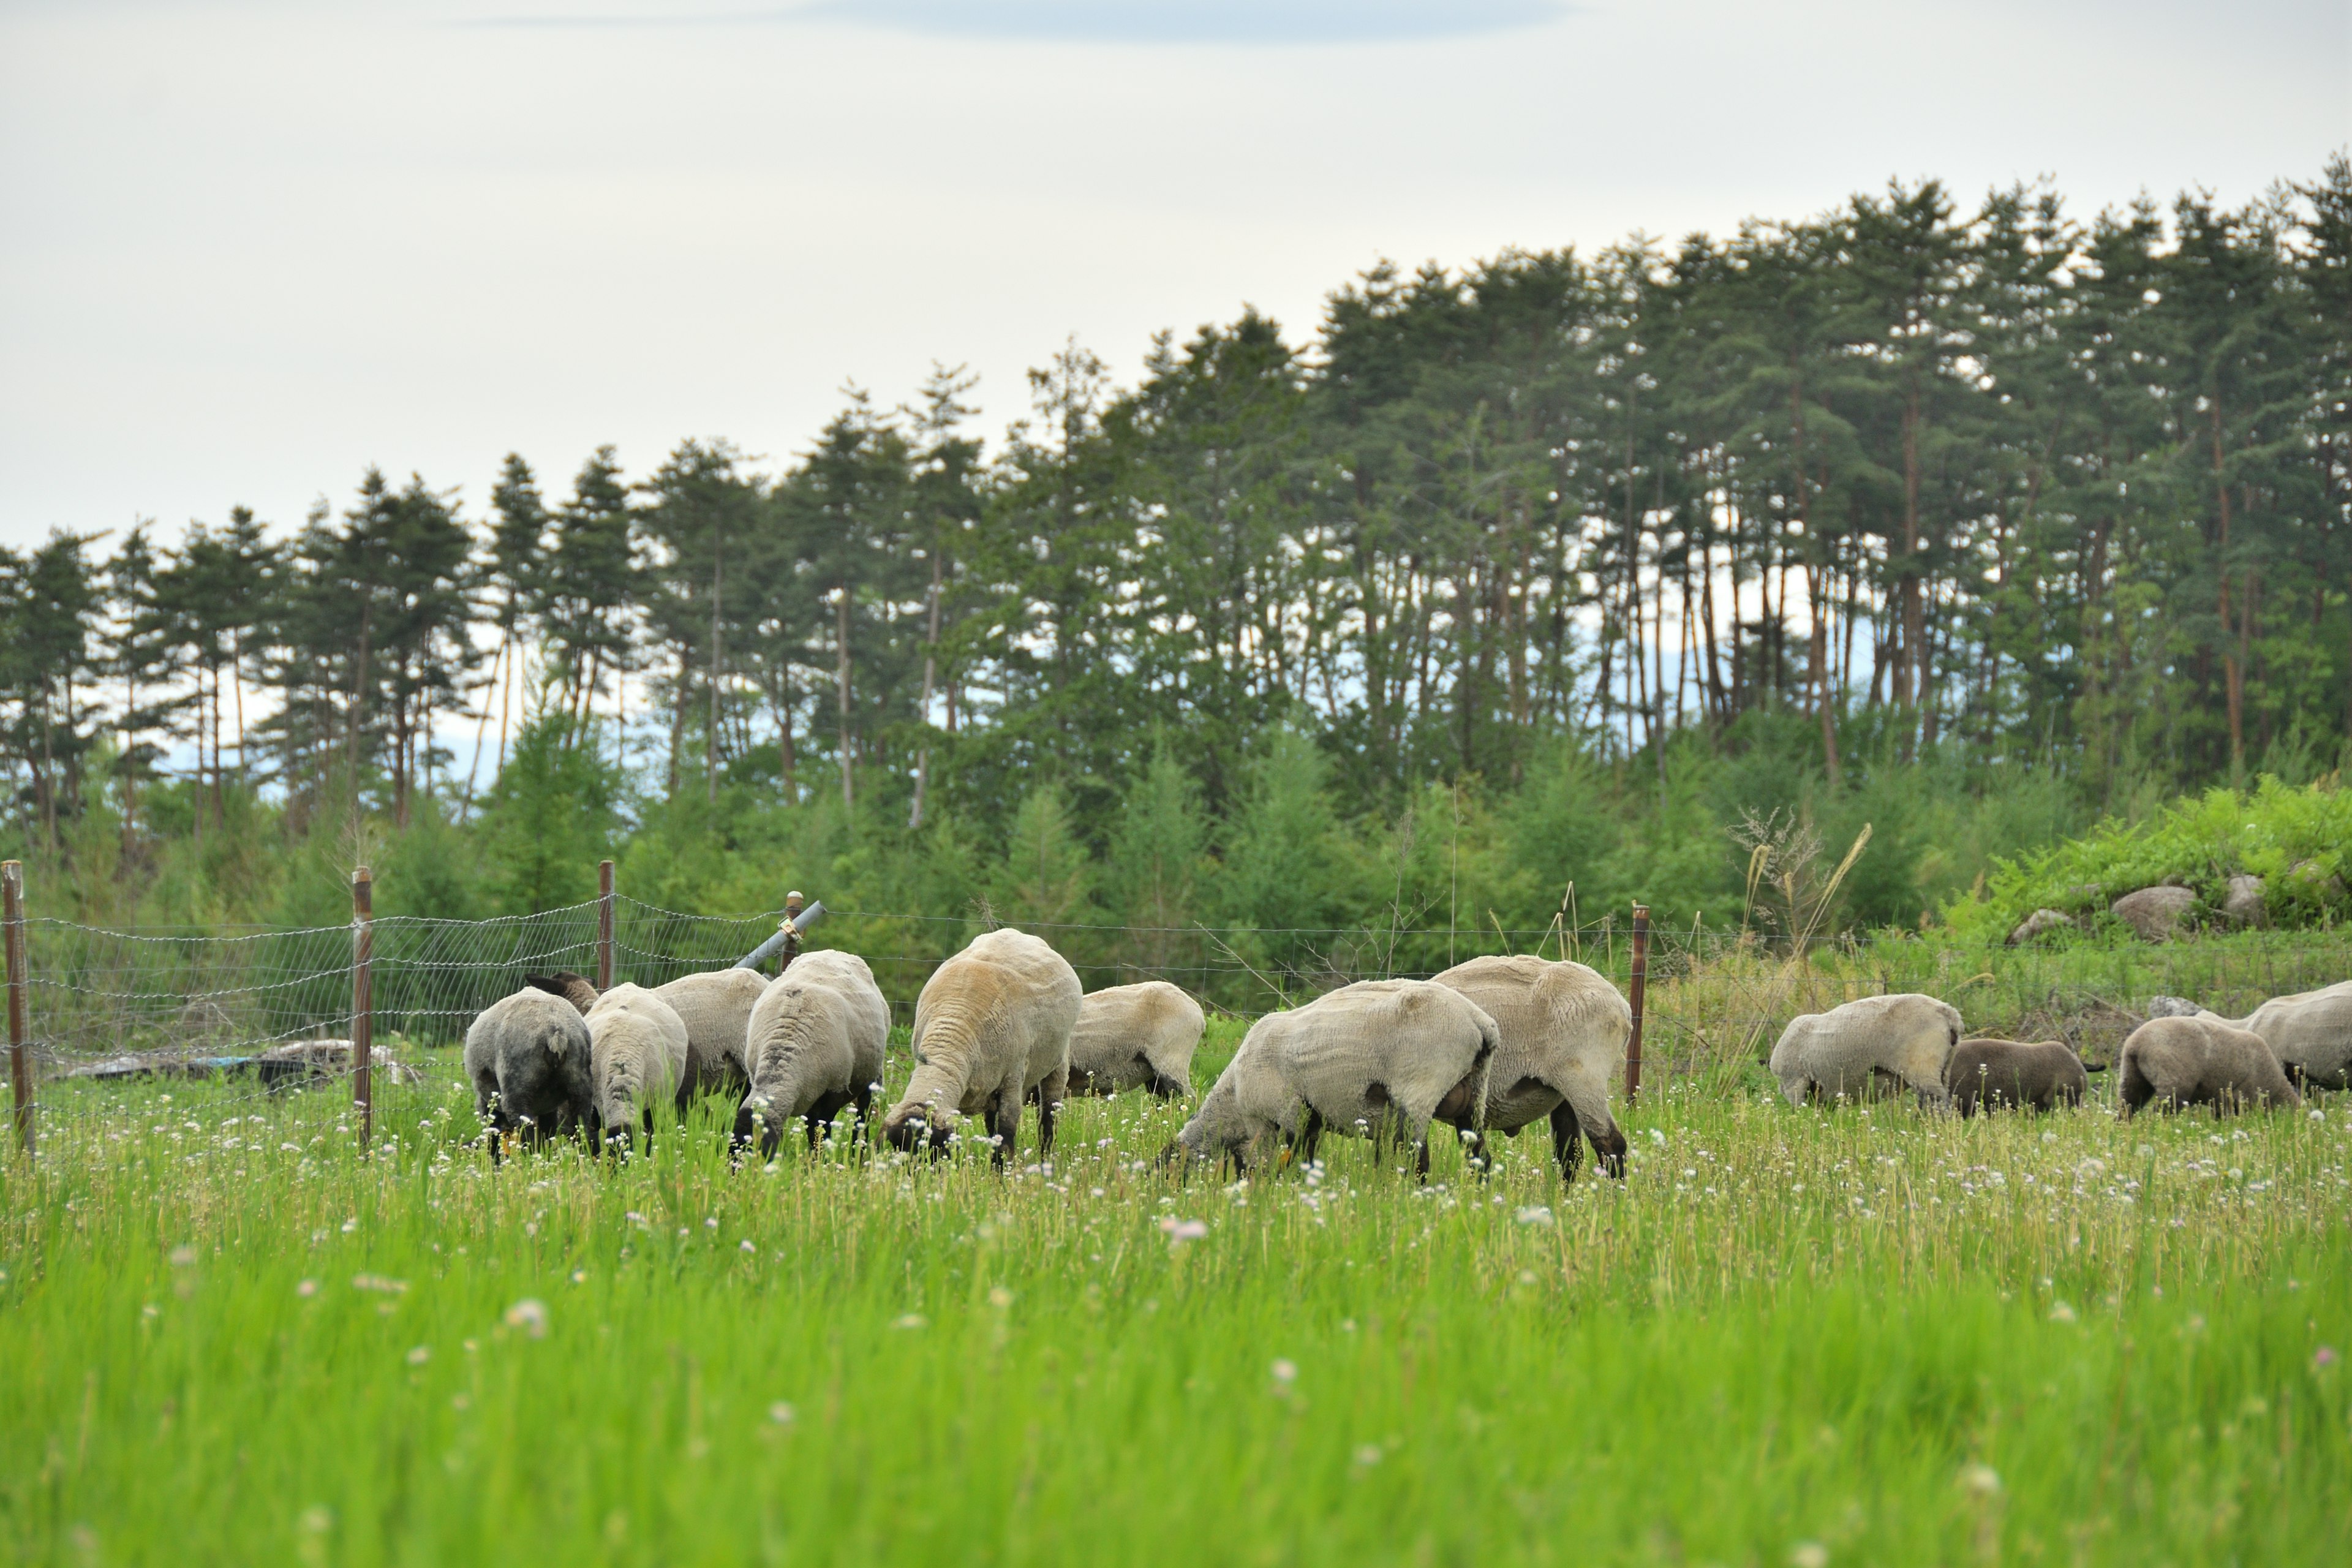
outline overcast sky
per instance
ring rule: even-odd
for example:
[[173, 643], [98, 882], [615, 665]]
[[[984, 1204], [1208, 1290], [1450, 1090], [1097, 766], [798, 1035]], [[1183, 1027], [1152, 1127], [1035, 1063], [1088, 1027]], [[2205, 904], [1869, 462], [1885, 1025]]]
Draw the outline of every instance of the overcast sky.
[[2078, 211], [2200, 184], [2235, 203], [2352, 143], [2352, 7], [2343, 0], [1949, 0], [1935, 6], [1894, 0], [1604, 0], [1568, 6], [1539, 0], [815, 0], [764, 6], [721, 0], [413, 0], [380, 5], [0, 0], [0, 542], [221, 517], [238, 501], [289, 525], [321, 493], [341, 506], [368, 463], [457, 488], [478, 512], [500, 456], [520, 449], [560, 492], [590, 447], [612, 441], [638, 475], [683, 437], [725, 437], [776, 463], [803, 447], [852, 379], [896, 403], [940, 360], [973, 367], [992, 433], [1022, 410], [1024, 372], [1073, 333], [1130, 376], [1153, 331], [1225, 319], [1253, 302], [1303, 338], [1329, 290], [1381, 257], [1459, 263], [1508, 247], [1585, 246], [1812, 212], [1896, 176], [1940, 175], [1970, 198], [1990, 184], [2050, 174]]

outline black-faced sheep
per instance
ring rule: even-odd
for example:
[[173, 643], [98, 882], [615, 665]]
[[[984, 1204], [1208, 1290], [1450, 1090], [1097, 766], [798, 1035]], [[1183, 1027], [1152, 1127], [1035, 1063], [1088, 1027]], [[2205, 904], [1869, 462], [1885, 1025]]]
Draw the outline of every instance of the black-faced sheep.
[[864, 959], [826, 950], [799, 957], [780, 977], [767, 984], [750, 1017], [744, 1053], [750, 1084], [734, 1128], [737, 1143], [749, 1144], [756, 1136], [762, 1158], [775, 1155], [783, 1126], [796, 1118], [805, 1118], [810, 1146], [814, 1148], [825, 1126], [844, 1107], [854, 1107], [859, 1127], [863, 1128], [882, 1074], [889, 1022], [888, 1007]]
[[769, 985], [767, 979], [753, 969], [732, 968], [691, 973], [653, 988], [652, 994], [672, 1006], [688, 1030], [688, 1059], [677, 1095], [681, 1110], [698, 1094], [726, 1092], [740, 1093], [747, 1082], [746, 1037], [752, 1013]]
[[2231, 1019], [2177, 998], [2158, 997], [2150, 1008], [2150, 1016], [2193, 1016], [2259, 1035], [2263, 1038], [2292, 1081], [2304, 1089], [2352, 1089], [2352, 980], [2319, 989], [2270, 999], [2243, 1018]]
[[2259, 1105], [2298, 1107], [2301, 1099], [2263, 1037], [2219, 1020], [2200, 1017], [2158, 1017], [2140, 1026], [2126, 1039], [2117, 1061], [2119, 1116], [2127, 1119], [2151, 1101], [2167, 1110], [2208, 1103], [2220, 1114]]
[[597, 1110], [604, 1139], [625, 1146], [640, 1126], [650, 1138], [656, 1104], [674, 1100], [687, 1066], [688, 1038], [685, 1026], [674, 1008], [651, 992], [632, 984], [623, 984], [601, 994], [584, 1019], [592, 1044], [592, 1068]]
[[2059, 1106], [2080, 1106], [2087, 1089], [2086, 1068], [2072, 1047], [2060, 1041], [2025, 1043], [1987, 1038], [1964, 1039], [1953, 1051], [1945, 1069], [1945, 1082], [1954, 1105], [1963, 1117], [2004, 1107], [2047, 1112]]
[[498, 1157], [501, 1134], [516, 1132], [527, 1142], [565, 1134], [593, 1122], [595, 1112], [590, 1035], [584, 1019], [570, 1002], [538, 989], [525, 988], [493, 1004], [474, 1019], [466, 1034], [463, 1056], [465, 1072], [477, 1091], [478, 1112], [490, 1130], [492, 1157]]
[[885, 1117], [884, 1132], [895, 1148], [910, 1151], [928, 1135], [933, 1149], [944, 1149], [959, 1116], [984, 1115], [994, 1138], [993, 1157], [1002, 1165], [1013, 1154], [1024, 1099], [1033, 1087], [1039, 1090], [1040, 1155], [1051, 1152], [1055, 1116], [1066, 1090], [1069, 1044], [1083, 996], [1075, 970], [1044, 941], [1008, 928], [985, 933], [938, 968], [919, 996], [912, 1035], [917, 1066], [906, 1091]]
[[1191, 1095], [1191, 1062], [1204, 1032], [1205, 1017], [1200, 1004], [1178, 986], [1160, 980], [1101, 989], [1085, 995], [1071, 1038], [1069, 1093], [1108, 1096], [1141, 1084], [1163, 1100]]
[[551, 974], [525, 974], [523, 983], [527, 987], [560, 997], [571, 1003], [583, 1016], [593, 1006], [599, 994], [594, 984], [583, 976], [571, 971], [560, 971]]
[[1791, 1105], [1804, 1106], [1810, 1095], [1865, 1099], [1878, 1079], [1892, 1079], [1916, 1093], [1925, 1105], [1948, 1110], [1950, 1095], [1944, 1082], [1944, 1066], [1964, 1033], [1959, 1013], [1946, 1003], [1920, 994], [1894, 994], [1860, 998], [1821, 1014], [1800, 1016], [1790, 1021], [1770, 1055], [1769, 1067]]
[[[1415, 1146], [1417, 1169], [1425, 1176], [1429, 1168], [1427, 1127], [1438, 1105], [1458, 1083], [1482, 1078], [1501, 1042], [1496, 1022], [1461, 992], [1426, 981], [1388, 980], [1352, 984], [1300, 1007], [1260, 1018], [1163, 1159], [1234, 1159], [1245, 1168], [1266, 1158], [1276, 1134], [1289, 1135], [1300, 1160], [1310, 1162], [1325, 1128], [1383, 1139], [1392, 1135]], [[1482, 1102], [1489, 1086], [1480, 1080], [1476, 1089]]]
[[[1513, 1136], [1538, 1118], [1549, 1118], [1561, 1179], [1572, 1181], [1581, 1152], [1580, 1135], [1590, 1141], [1601, 1169], [1622, 1179], [1627, 1142], [1614, 1121], [1608, 1102], [1610, 1078], [1623, 1058], [1632, 1026], [1631, 1008], [1612, 983], [1585, 965], [1518, 955], [1478, 957], [1439, 973], [1433, 982], [1461, 992], [1493, 1018], [1501, 1037], [1487, 1078], [1483, 1131], [1473, 1131], [1471, 1154], [1483, 1169], [1486, 1163], [1486, 1137], [1497, 1131]], [[1440, 1103], [1433, 1119], [1461, 1130], [1472, 1130], [1477, 1119], [1476, 1082], [1465, 1078]]]

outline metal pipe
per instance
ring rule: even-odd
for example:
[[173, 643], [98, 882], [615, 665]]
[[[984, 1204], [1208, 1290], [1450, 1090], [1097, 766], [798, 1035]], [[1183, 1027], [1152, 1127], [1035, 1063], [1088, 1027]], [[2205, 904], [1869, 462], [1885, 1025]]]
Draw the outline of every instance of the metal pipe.
[[826, 911], [821, 900], [810, 903], [796, 913], [791, 911], [800, 895], [794, 892], [787, 899], [787, 917], [776, 932], [732, 966], [757, 970], [793, 936], [805, 933]]

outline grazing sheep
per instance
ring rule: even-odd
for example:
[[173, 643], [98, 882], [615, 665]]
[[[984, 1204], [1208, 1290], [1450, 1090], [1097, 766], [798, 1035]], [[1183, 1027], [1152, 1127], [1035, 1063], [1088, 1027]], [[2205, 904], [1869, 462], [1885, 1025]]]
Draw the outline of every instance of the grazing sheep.
[[1936, 998], [1917, 994], [1893, 994], [1861, 998], [1820, 1014], [1800, 1016], [1790, 1021], [1770, 1055], [1769, 1067], [1791, 1105], [1802, 1107], [1811, 1093], [1863, 1099], [1879, 1076], [1893, 1079], [1916, 1092], [1924, 1104], [1948, 1110], [1950, 1097], [1943, 1078], [1946, 1062], [1964, 1032], [1958, 1011]]
[[2126, 1120], [2153, 1100], [2165, 1109], [2210, 1103], [2218, 1115], [2252, 1104], [2298, 1107], [2302, 1099], [2288, 1079], [2271, 1047], [2261, 1036], [2221, 1020], [2200, 1016], [2154, 1018], [2142, 1025], [2126, 1038], [2117, 1061], [2119, 1115]]
[[[1462, 993], [1494, 1019], [1500, 1035], [1484, 1104], [1484, 1131], [1473, 1132], [1470, 1153], [1483, 1171], [1488, 1163], [1486, 1135], [1497, 1131], [1514, 1136], [1539, 1118], [1549, 1118], [1562, 1180], [1572, 1180], [1581, 1153], [1580, 1135], [1590, 1141], [1601, 1168], [1622, 1179], [1627, 1142], [1611, 1114], [1608, 1099], [1610, 1077], [1623, 1058], [1632, 1026], [1631, 1008], [1612, 983], [1585, 965], [1521, 955], [1478, 957], [1439, 973], [1433, 982]], [[1433, 1118], [1462, 1131], [1477, 1120], [1476, 1085], [1466, 1077], [1440, 1102]]]
[[1391, 1133], [1415, 1145], [1417, 1170], [1425, 1176], [1429, 1168], [1427, 1126], [1439, 1104], [1456, 1085], [1474, 1079], [1476, 1104], [1483, 1104], [1489, 1089], [1486, 1074], [1502, 1038], [1496, 1021], [1461, 992], [1429, 981], [1391, 980], [1352, 984], [1298, 1008], [1265, 1016], [1252, 1027], [1233, 1060], [1161, 1158], [1233, 1159], [1245, 1167], [1263, 1156], [1273, 1133], [1291, 1135], [1301, 1161], [1312, 1161], [1320, 1133], [1328, 1126], [1381, 1139]]
[[985, 933], [940, 966], [919, 995], [912, 1036], [918, 1065], [902, 1098], [887, 1114], [883, 1131], [895, 1148], [911, 1151], [927, 1133], [933, 1149], [944, 1149], [958, 1116], [985, 1114], [994, 1137], [994, 1160], [1003, 1165], [1013, 1152], [1024, 1099], [1032, 1087], [1039, 1089], [1040, 1156], [1051, 1152], [1055, 1114], [1066, 1090], [1070, 1038], [1081, 1007], [1081, 986], [1072, 967], [1045, 942], [1010, 928]]
[[599, 994], [593, 983], [574, 972], [560, 971], [552, 974], [526, 974], [523, 983], [528, 987], [561, 997], [570, 1002], [583, 1016], [593, 1006]]
[[1179, 987], [1162, 980], [1106, 988], [1085, 994], [1071, 1038], [1069, 1092], [1107, 1096], [1143, 1084], [1162, 1100], [1190, 1095], [1190, 1063], [1204, 1032], [1205, 1019], [1201, 1005]]
[[755, 970], [731, 968], [688, 974], [653, 989], [651, 994], [670, 1005], [688, 1029], [688, 1060], [677, 1091], [679, 1107], [683, 1110], [696, 1094], [727, 1091], [739, 1094], [747, 1083], [746, 1040], [751, 1017], [770, 983]]
[[519, 1130], [528, 1142], [569, 1132], [593, 1120], [595, 1112], [589, 1030], [581, 1015], [565, 1000], [538, 989], [525, 988], [491, 1005], [472, 1022], [467, 1032], [462, 1058], [467, 1077], [476, 1089], [478, 1113], [490, 1129], [493, 1159], [499, 1153], [500, 1134]]
[[750, 1018], [743, 1055], [750, 1086], [734, 1126], [737, 1144], [748, 1145], [756, 1134], [762, 1158], [773, 1158], [785, 1123], [804, 1116], [811, 1147], [815, 1147], [823, 1130], [845, 1106], [854, 1106], [858, 1126], [863, 1128], [881, 1077], [889, 1023], [889, 1009], [864, 959], [827, 950], [801, 956], [778, 979], [766, 984]]
[[2062, 1041], [2023, 1043], [1987, 1038], [1962, 1040], [1947, 1063], [1944, 1080], [1956, 1108], [1963, 1117], [2001, 1107], [2046, 1112], [2060, 1105], [2080, 1106], [2087, 1089], [2086, 1068], [2075, 1052]]
[[2260, 1035], [2271, 1047], [2284, 1070], [2301, 1089], [2352, 1089], [2352, 980], [2316, 990], [2273, 998], [2242, 1018], [2231, 1019], [2178, 998], [2158, 997], [2149, 1006], [2150, 1016], [2191, 1016]]
[[592, 1067], [597, 1112], [605, 1140], [626, 1145], [640, 1124], [650, 1138], [656, 1104], [675, 1097], [688, 1061], [688, 1033], [677, 1011], [656, 994], [633, 984], [622, 984], [603, 994], [585, 1018], [592, 1045]]

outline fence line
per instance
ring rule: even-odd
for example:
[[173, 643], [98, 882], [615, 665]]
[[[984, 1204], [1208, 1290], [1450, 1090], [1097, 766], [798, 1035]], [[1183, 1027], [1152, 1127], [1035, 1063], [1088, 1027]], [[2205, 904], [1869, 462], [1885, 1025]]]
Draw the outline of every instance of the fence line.
[[[356, 876], [352, 925], [278, 929], [97, 928], [28, 913], [21, 901], [21, 867], [3, 866], [14, 1128], [21, 1145], [34, 1146], [41, 1083], [120, 1071], [256, 1072], [263, 1053], [318, 1041], [317, 1058], [282, 1076], [351, 1082], [359, 1138], [372, 1133], [377, 1072], [451, 1071], [445, 1055], [481, 1008], [517, 989], [527, 973], [563, 970], [649, 985], [734, 962], [774, 934], [787, 910], [713, 916], [672, 910], [618, 892], [604, 862], [594, 900], [528, 915], [470, 921], [372, 913], [373, 878]], [[1221, 1011], [1249, 1015], [1292, 1004], [1348, 980], [1393, 974], [1425, 977], [1457, 958], [1506, 950], [1577, 958], [1628, 984], [1638, 963], [1647, 988], [1646, 1037], [1654, 1069], [1666, 1076], [1754, 1059], [1780, 1019], [1874, 990], [1928, 990], [2000, 1026], [2080, 1035], [2093, 1016], [2136, 1021], [2133, 1007], [2158, 990], [2193, 996], [2223, 1012], [2344, 977], [2346, 945], [2340, 933], [2285, 933], [2159, 947], [2078, 942], [2052, 950], [1958, 948], [1926, 938], [1837, 940], [1796, 961], [1750, 932], [1650, 927], [1638, 908], [1631, 929], [1613, 914], [1580, 926], [1456, 928], [1378, 924], [1301, 929], [1005, 921], [1053, 940], [1090, 989], [1149, 977], [1172, 980]], [[900, 1024], [933, 969], [983, 928], [983, 917], [833, 910], [809, 943], [858, 952], [872, 966]]]

